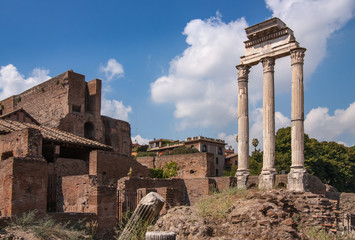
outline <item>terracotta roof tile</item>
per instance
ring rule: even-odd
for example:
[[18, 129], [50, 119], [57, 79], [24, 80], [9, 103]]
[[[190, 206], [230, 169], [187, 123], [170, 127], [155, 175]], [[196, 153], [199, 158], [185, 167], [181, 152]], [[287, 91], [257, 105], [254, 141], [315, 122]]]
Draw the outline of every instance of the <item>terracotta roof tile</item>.
[[32, 128], [40, 130], [41, 133], [44, 139], [60, 143], [68, 143], [76, 145], [84, 146], [89, 147], [101, 149], [108, 149], [106, 150], [112, 149], [112, 147], [89, 139], [78, 136], [74, 134], [43, 125], [37, 125], [29, 123], [21, 122], [5, 119], [0, 119], [0, 132], [8, 133], [10, 132], [22, 130], [28, 128]]

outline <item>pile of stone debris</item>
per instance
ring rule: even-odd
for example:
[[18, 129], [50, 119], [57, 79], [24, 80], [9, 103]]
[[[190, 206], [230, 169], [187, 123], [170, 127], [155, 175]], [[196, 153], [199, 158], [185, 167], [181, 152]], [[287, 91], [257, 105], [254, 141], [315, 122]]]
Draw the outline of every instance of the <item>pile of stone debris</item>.
[[165, 215], [160, 217], [157, 221], [154, 226], [150, 227], [149, 231], [167, 231], [177, 233], [177, 239], [188, 239], [192, 240], [197, 239], [258, 239], [310, 239], [303, 231], [306, 227], [319, 227], [334, 226], [336, 223], [336, 202], [317, 194], [307, 193], [296, 193], [283, 190], [271, 190], [269, 191], [256, 191], [243, 198], [239, 198], [227, 212], [224, 218], [215, 219], [204, 216], [202, 217], [197, 207], [192, 207], [182, 206], [173, 208]]

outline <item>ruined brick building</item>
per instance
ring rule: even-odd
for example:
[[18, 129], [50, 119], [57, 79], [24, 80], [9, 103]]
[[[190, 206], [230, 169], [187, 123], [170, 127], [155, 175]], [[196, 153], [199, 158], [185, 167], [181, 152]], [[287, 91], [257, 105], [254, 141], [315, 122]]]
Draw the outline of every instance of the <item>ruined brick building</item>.
[[135, 161], [130, 157], [131, 149], [130, 126], [127, 122], [100, 115], [101, 107], [101, 80], [95, 79], [89, 82], [85, 82], [85, 76], [71, 71], [67, 71], [22, 93], [10, 97], [0, 102], [0, 218], [12, 217], [28, 211], [36, 209], [41, 213], [55, 213], [62, 218], [69, 217], [64, 213], [73, 212], [95, 217], [101, 226], [115, 226], [117, 204], [117, 180], [128, 175], [129, 170], [132, 177], [145, 177], [149, 175], [148, 169]]

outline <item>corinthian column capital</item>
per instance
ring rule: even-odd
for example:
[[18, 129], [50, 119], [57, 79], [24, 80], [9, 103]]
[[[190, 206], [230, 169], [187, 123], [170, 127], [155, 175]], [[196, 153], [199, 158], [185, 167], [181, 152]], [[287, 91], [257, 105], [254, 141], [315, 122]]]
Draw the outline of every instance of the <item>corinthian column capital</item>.
[[250, 71], [250, 67], [247, 65], [246, 65], [240, 64], [242, 65], [237, 65], [236, 67], [238, 70], [238, 81], [244, 81], [242, 80], [247, 81], [248, 79], [248, 75]]
[[296, 64], [303, 64], [304, 62], [304, 58], [306, 49], [304, 48], [297, 48], [293, 50], [292, 49], [290, 53], [291, 59], [291, 65]]
[[264, 58], [261, 60], [263, 68], [263, 72], [274, 72], [275, 59], [270, 57], [266, 57], [268, 58]]

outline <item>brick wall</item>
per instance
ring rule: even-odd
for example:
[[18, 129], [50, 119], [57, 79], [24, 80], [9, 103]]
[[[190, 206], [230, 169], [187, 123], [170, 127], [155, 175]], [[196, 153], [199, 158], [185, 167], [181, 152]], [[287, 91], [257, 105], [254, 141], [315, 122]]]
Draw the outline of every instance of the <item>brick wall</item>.
[[12, 180], [11, 176], [13, 175], [13, 158], [5, 160], [0, 160], [0, 217], [10, 217], [11, 215], [11, 211], [12, 191]]
[[104, 141], [104, 143], [113, 147], [114, 151], [129, 156], [131, 156], [132, 143], [131, 140], [131, 130], [130, 125], [129, 123], [124, 121], [111, 118], [106, 116], [102, 116], [101, 118], [103, 123]]
[[63, 208], [63, 212], [71, 212], [92, 213], [97, 213], [97, 189], [95, 181], [95, 178], [93, 178], [88, 175], [79, 175], [75, 176], [66, 176], [62, 178], [62, 182]]
[[199, 178], [210, 177], [214, 176], [214, 155], [210, 153], [196, 153], [192, 154], [167, 155], [162, 156], [137, 158], [137, 161], [144, 165], [149, 167], [154, 166], [157, 168], [162, 167], [167, 163], [176, 162], [179, 167], [178, 174], [176, 177], [187, 179], [195, 178]]
[[54, 164], [54, 174], [58, 177], [66, 176], [81, 175], [88, 174], [89, 172], [88, 166], [88, 162], [83, 161], [85, 160], [77, 159], [61, 158], [57, 158]]
[[134, 177], [145, 177], [149, 176], [149, 170], [145, 167], [130, 157], [122, 154], [118, 154], [113, 152], [103, 151], [93, 151], [90, 153], [89, 174], [92, 175], [97, 175], [98, 179], [101, 183], [106, 184], [116, 183], [118, 179], [128, 176], [130, 169], [132, 169], [131, 176]]
[[209, 187], [210, 182], [208, 178], [201, 178], [197, 179], [184, 179], [184, 181], [186, 188], [188, 199], [188, 205], [194, 206], [197, 202], [197, 201], [203, 197], [208, 195], [210, 191], [210, 185]]
[[155, 163], [155, 158], [154, 156], [150, 156], [148, 157], [138, 157], [136, 158], [137, 162], [138, 162], [147, 167], [148, 168], [156, 168]]
[[68, 80], [74, 73], [66, 72], [51, 79], [28, 90], [18, 95], [11, 97], [0, 102], [4, 106], [3, 115], [16, 109], [23, 108], [40, 123], [52, 126], [59, 126], [59, 120], [65, 116], [69, 112], [68, 101]]
[[40, 212], [46, 212], [47, 206], [47, 185], [48, 181], [47, 174], [47, 164], [45, 160], [37, 158], [36, 159], [26, 158], [12, 158], [0, 161], [0, 217], [11, 217], [15, 215], [19, 215], [25, 212], [36, 209]]
[[220, 192], [228, 189], [232, 187], [236, 187], [237, 184], [236, 179], [235, 177], [215, 177], [213, 178], [208, 178], [209, 180], [209, 185], [213, 184], [213, 185], [216, 189], [216, 190]]
[[14, 132], [4, 135], [0, 135], [0, 149], [1, 159], [5, 159], [12, 156], [17, 157], [42, 157], [42, 136], [39, 130], [33, 129], [25, 129], [23, 130]]

